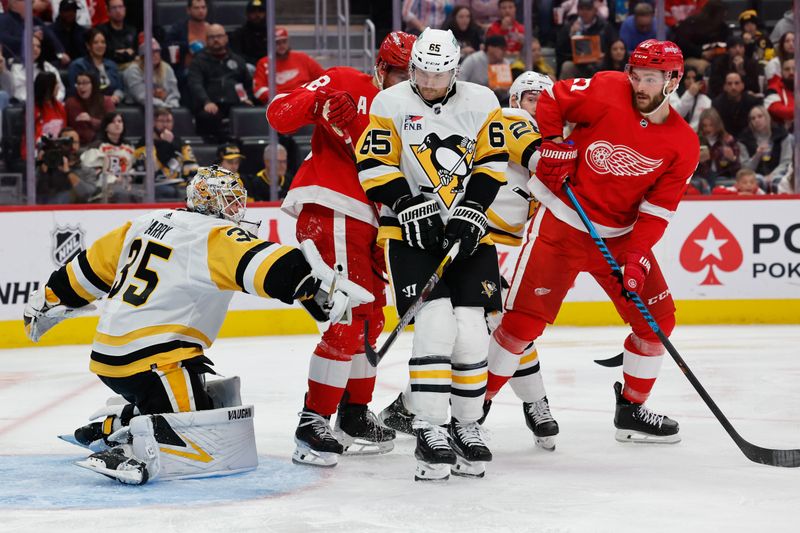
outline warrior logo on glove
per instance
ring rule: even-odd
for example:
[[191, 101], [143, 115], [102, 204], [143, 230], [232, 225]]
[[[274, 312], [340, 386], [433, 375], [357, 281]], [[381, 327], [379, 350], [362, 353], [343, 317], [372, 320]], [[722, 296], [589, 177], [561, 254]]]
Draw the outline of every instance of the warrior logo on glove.
[[436, 133], [430, 133], [423, 139], [422, 143], [410, 145], [417, 160], [424, 170], [432, 185], [431, 187], [420, 186], [421, 192], [432, 193], [437, 193], [448, 208], [452, 206], [459, 192], [463, 192], [464, 187], [463, 180], [472, 173], [476, 141], [459, 135], [451, 135], [442, 140]]

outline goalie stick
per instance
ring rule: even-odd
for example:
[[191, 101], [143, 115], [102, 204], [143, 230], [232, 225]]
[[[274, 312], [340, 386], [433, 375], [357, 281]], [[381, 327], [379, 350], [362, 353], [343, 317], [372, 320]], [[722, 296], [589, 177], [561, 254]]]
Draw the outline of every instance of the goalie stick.
[[458, 253], [460, 246], [460, 241], [456, 241], [445, 256], [427, 281], [417, 297], [412, 302], [409, 307], [400, 319], [398, 324], [391, 332], [381, 348], [378, 350], [373, 349], [369, 342], [369, 322], [365, 321], [364, 337], [365, 343], [365, 353], [368, 361], [374, 368], [381, 361], [402, 330], [408, 325], [424, 304], [431, 293], [442, 277], [447, 268], [452, 262]]
[[[683, 373], [744, 455], [751, 461], [767, 465], [781, 467], [800, 467], [800, 449], [783, 450], [766, 448], [755, 445], [741, 437], [704, 388], [678, 352], [660, 328], [646, 306], [637, 293], [628, 291], [629, 296], [652, 330], [657, 336]], [[567, 176], [563, 184], [566, 193], [596, 245], [615, 274], [621, 275], [622, 271], [604, 241], [597, 232], [593, 224], [586, 214], [574, 193]]]

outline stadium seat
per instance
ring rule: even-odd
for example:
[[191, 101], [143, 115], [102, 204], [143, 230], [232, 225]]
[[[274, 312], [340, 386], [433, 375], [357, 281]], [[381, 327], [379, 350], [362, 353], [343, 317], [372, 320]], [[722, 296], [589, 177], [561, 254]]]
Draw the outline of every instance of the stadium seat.
[[125, 136], [130, 139], [135, 138], [140, 138], [144, 136], [145, 126], [144, 114], [141, 108], [137, 106], [118, 106], [115, 112], [121, 114], [125, 125]]
[[4, 156], [9, 170], [16, 169], [20, 169], [24, 164], [20, 157], [20, 145], [24, 128], [24, 106], [8, 106], [3, 112], [2, 129], [3, 127], [3, 137], [2, 139]]
[[163, 1], [159, 2], [155, 2], [154, 9], [154, 23], [165, 27], [166, 28], [177, 22], [187, 18], [187, 3], [184, 1], [170, 1], [166, 2]]
[[208, 21], [213, 23], [220, 24], [228, 28], [235, 28], [241, 26], [246, 21], [246, 11], [247, 1], [235, 0], [228, 0], [224, 1], [218, 1], [209, 5], [209, 10]]
[[203, 166], [207, 166], [217, 162], [217, 145], [201, 144], [193, 144], [192, 149], [197, 160], [198, 165]]
[[265, 116], [265, 108], [260, 107], [235, 107], [231, 109], [230, 114], [231, 132], [232, 136], [242, 139], [247, 138], [252, 138], [265, 139], [269, 134], [270, 128]]
[[181, 107], [171, 109], [174, 121], [174, 126], [173, 133], [180, 138], [192, 137], [196, 135], [193, 116], [187, 108]]

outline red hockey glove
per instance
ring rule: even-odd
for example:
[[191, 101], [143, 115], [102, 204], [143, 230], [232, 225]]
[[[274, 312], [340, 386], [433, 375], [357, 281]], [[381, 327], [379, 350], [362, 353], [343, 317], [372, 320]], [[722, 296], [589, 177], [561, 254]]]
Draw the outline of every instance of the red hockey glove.
[[315, 91], [315, 103], [314, 114], [315, 118], [322, 117], [335, 127], [341, 130], [347, 127], [357, 115], [357, 107], [352, 97], [346, 92], [328, 88], [323, 86], [319, 88]]
[[571, 142], [563, 142], [557, 143], [551, 140], [544, 140], [539, 149], [540, 157], [535, 174], [538, 179], [553, 192], [557, 192], [561, 187], [566, 177], [574, 175], [577, 168], [577, 150]]
[[644, 255], [639, 252], [633, 251], [622, 253], [618, 261], [623, 272], [622, 281], [624, 291], [635, 292], [639, 293], [650, 270], [651, 265], [649, 259]]

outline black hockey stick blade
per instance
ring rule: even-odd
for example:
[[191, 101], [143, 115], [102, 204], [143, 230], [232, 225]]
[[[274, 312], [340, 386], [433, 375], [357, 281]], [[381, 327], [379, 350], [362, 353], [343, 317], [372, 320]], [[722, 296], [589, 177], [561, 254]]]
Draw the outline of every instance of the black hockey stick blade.
[[[744, 439], [736, 430], [705, 389], [674, 346], [661, 329], [645, 304], [636, 292], [628, 292], [629, 296], [641, 314], [680, 369], [737, 446], [748, 459], [754, 462], [776, 467], [800, 467], [800, 449], [793, 449], [787, 450], [764, 448], [753, 444]], [[621, 275], [621, 270], [605, 242], [598, 234], [594, 225], [588, 217], [573, 191], [568, 177], [563, 185], [565, 191], [587, 230], [612, 271]]]
[[616, 367], [622, 366], [623, 362], [623, 353], [620, 353], [615, 356], [605, 359], [595, 359], [594, 362], [598, 365], [611, 368]]
[[417, 297], [413, 300], [409, 307], [400, 319], [398, 324], [392, 331], [382, 347], [377, 351], [369, 344], [368, 329], [368, 322], [365, 321], [365, 330], [364, 334], [365, 352], [366, 357], [369, 363], [374, 367], [381, 361], [402, 330], [411, 323], [414, 317], [424, 304], [429, 296], [436, 286], [443, 275], [445, 271], [455, 258], [460, 248], [460, 241], [456, 241], [442, 260], [424, 286]]

